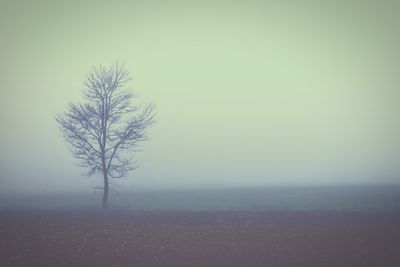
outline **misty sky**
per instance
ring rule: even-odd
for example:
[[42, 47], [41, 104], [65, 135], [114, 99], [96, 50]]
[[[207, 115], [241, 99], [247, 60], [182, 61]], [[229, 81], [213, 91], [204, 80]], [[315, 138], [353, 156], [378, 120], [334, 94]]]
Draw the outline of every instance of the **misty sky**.
[[120, 182], [124, 190], [200, 186], [374, 184], [400, 184], [400, 15], [400, 1], [103, 1], [10, 1], [0, 2], [0, 192], [4, 194], [24, 193], [91, 192], [94, 185], [101, 185], [101, 176], [85, 178], [64, 141], [54, 117], [64, 111], [68, 103], [82, 101], [83, 79], [93, 66], [113, 64], [115, 60], [126, 61], [133, 78], [131, 86], [143, 102], [153, 101], [157, 106], [157, 123], [149, 132], [150, 140], [142, 146], [143, 151], [136, 156], [142, 167], [128, 175], [128, 180]]

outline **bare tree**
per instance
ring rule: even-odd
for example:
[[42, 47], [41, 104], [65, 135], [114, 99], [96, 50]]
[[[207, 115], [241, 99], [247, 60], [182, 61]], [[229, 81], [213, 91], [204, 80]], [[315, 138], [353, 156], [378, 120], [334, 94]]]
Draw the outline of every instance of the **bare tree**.
[[148, 139], [145, 130], [154, 123], [154, 105], [147, 105], [143, 106], [132, 103], [136, 98], [126, 86], [131, 79], [124, 65], [116, 64], [108, 68], [101, 67], [95, 68], [86, 78], [84, 82], [85, 86], [84, 96], [85, 102], [81, 104], [69, 104], [67, 111], [63, 115], [58, 115], [56, 119], [75, 158], [80, 161], [80, 165], [88, 169], [87, 176], [91, 176], [97, 173], [101, 173], [103, 177], [103, 196], [102, 207], [107, 209], [109, 191], [111, 179], [122, 178], [127, 172], [137, 168], [133, 155], [139, 143]]

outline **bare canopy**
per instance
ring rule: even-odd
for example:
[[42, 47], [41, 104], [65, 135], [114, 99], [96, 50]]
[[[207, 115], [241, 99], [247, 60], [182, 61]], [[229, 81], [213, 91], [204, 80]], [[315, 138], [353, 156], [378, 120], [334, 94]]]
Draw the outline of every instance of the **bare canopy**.
[[110, 178], [121, 178], [129, 171], [134, 170], [137, 166], [132, 155], [139, 143], [147, 139], [146, 129], [154, 123], [154, 105], [138, 105], [133, 102], [136, 98], [126, 86], [131, 79], [124, 65], [116, 64], [108, 68], [102, 67], [95, 68], [86, 78], [84, 83], [86, 87], [83, 94], [85, 102], [81, 104], [69, 104], [67, 111], [63, 115], [58, 115], [56, 119], [75, 158], [79, 159], [81, 165], [88, 170], [86, 175], [91, 176], [97, 173], [101, 173], [104, 179], [103, 192], [103, 208], [107, 208], [110, 183]]

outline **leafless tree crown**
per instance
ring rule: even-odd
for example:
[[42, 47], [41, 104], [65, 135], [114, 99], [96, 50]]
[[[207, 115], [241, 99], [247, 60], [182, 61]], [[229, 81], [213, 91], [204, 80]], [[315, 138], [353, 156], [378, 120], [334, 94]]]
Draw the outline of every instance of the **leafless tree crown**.
[[117, 63], [110, 68], [100, 67], [94, 69], [86, 78], [84, 82], [85, 86], [84, 97], [86, 101], [81, 104], [70, 104], [65, 114], [57, 116], [56, 118], [75, 158], [79, 159], [82, 166], [88, 168], [86, 175], [91, 176], [98, 171], [113, 178], [123, 177], [127, 172], [136, 168], [132, 152], [136, 151], [138, 143], [147, 139], [146, 128], [154, 123], [154, 105], [137, 105], [133, 102], [136, 98], [126, 86], [131, 79], [124, 65]]

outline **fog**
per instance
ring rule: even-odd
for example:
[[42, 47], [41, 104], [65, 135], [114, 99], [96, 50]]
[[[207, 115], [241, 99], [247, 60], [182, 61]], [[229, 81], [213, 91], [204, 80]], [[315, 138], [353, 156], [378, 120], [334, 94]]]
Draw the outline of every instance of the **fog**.
[[77, 194], [93, 196], [95, 186], [101, 185], [101, 175], [88, 178], [81, 175], [85, 172], [71, 155], [54, 118], [65, 109], [68, 103], [82, 101], [83, 79], [98, 64], [109, 65], [118, 60], [125, 62], [134, 79], [129, 83], [141, 102], [154, 102], [157, 107], [157, 124], [148, 131], [150, 139], [141, 145], [136, 157], [140, 167], [118, 182], [120, 194], [135, 191], [186, 190], [281, 186], [400, 185], [400, 94], [399, 55], [400, 35], [399, 4], [394, 1], [337, 2], [291, 1], [244, 1], [240, 4], [222, 1], [117, 1], [113, 4], [96, 2], [68, 1], [3, 1], [0, 5], [0, 126], [0, 195], [6, 197]]

